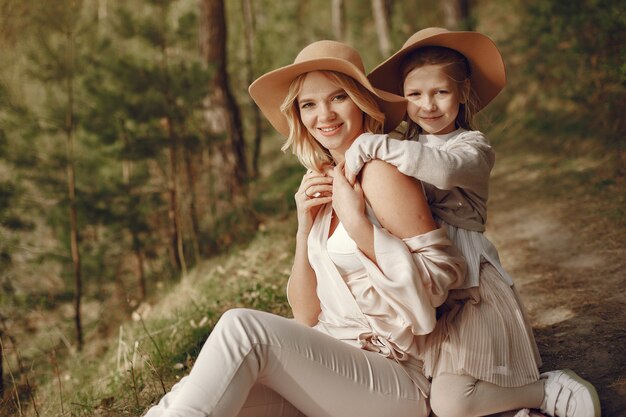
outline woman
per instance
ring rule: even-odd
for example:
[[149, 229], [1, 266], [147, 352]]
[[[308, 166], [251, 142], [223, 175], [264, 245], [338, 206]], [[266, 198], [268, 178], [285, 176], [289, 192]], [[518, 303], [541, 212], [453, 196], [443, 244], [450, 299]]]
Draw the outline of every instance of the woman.
[[386, 162], [372, 162], [363, 169], [360, 183], [350, 186], [343, 173], [344, 152], [362, 132], [388, 132], [399, 123], [407, 106], [403, 98], [375, 90], [366, 79], [360, 55], [351, 47], [334, 41], [319, 41], [303, 49], [292, 64], [264, 75], [250, 86], [250, 93], [273, 126], [288, 139], [284, 148], [291, 148], [308, 170], [296, 194], [298, 221], [295, 258], [287, 292], [295, 320], [241, 308], [224, 313], [204, 346], [189, 376], [184, 378], [146, 416], [350, 416], [427, 416], [430, 410], [427, 400], [430, 386], [421, 369], [425, 335], [432, 331], [436, 322], [436, 307], [443, 303], [449, 290], [462, 284], [466, 265], [441, 229], [436, 228], [419, 182], [403, 175]]

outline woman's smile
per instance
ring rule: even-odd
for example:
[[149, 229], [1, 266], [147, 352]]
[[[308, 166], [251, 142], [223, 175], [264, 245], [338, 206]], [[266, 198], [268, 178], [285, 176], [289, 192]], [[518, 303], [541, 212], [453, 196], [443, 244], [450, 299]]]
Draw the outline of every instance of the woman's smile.
[[343, 125], [343, 123], [337, 125], [325, 127], [320, 127], [318, 128], [324, 136], [331, 136], [338, 132], [338, 131]]
[[343, 159], [343, 155], [353, 142], [363, 131], [363, 112], [343, 89], [318, 70], [307, 74], [297, 99], [301, 121], [313, 138], [323, 147], [328, 150], [336, 162]]

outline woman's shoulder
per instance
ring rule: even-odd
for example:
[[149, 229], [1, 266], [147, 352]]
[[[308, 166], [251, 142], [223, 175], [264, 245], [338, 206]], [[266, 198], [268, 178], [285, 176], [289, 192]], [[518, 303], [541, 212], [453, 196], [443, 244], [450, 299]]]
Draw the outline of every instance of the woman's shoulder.
[[423, 233], [433, 228], [432, 220], [420, 181], [399, 172], [396, 167], [381, 160], [372, 160], [363, 168], [361, 176], [361, 185], [365, 198], [382, 226], [396, 236], [403, 238]]
[[386, 194], [390, 192], [397, 191], [415, 189], [421, 190], [420, 182], [413, 178], [403, 174], [393, 165], [382, 160], [374, 159], [367, 163], [362, 170], [361, 179], [361, 185], [367, 197], [375, 198]]

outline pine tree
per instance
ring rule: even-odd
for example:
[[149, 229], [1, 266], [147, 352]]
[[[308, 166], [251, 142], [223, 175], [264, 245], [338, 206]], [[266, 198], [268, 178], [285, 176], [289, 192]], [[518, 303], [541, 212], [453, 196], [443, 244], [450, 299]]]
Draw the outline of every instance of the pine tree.
[[[82, 349], [84, 339], [81, 312], [81, 303], [83, 292], [83, 282], [78, 205], [80, 197], [77, 193], [76, 170], [77, 162], [76, 141], [77, 128], [76, 115], [77, 89], [81, 56], [81, 35], [86, 31], [82, 0], [63, 0], [57, 2], [42, 4], [35, 10], [36, 28], [38, 33], [36, 49], [30, 54], [31, 76], [45, 86], [45, 99], [39, 118], [39, 138], [57, 141], [57, 145], [51, 151], [50, 155], [51, 168], [64, 171], [65, 177], [65, 196], [62, 200], [67, 214], [65, 219], [52, 216], [48, 220], [56, 222], [55, 227], [63, 227], [59, 231], [67, 238], [72, 266], [72, 273], [74, 284], [74, 315], [77, 349]], [[55, 193], [62, 192], [57, 188], [61, 182], [56, 182]], [[58, 153], [58, 149], [63, 149], [63, 153]]]
[[[107, 198], [114, 202], [114, 207], [103, 213], [119, 232], [129, 235], [129, 249], [135, 256], [140, 289], [143, 298], [146, 292], [145, 273], [142, 268], [146, 252], [160, 253], [160, 243], [152, 237], [165, 230], [169, 258], [175, 270], [186, 270], [188, 251], [184, 243], [191, 240], [196, 259], [201, 252], [199, 235], [199, 212], [196, 194], [196, 156], [207, 137], [201, 129], [201, 104], [206, 92], [210, 73], [203, 68], [194, 50], [188, 46], [196, 33], [188, 30], [196, 19], [193, 14], [174, 15], [170, 2], [149, 1], [131, 6], [121, 6], [112, 12], [111, 23], [114, 32], [101, 46], [100, 52], [94, 57], [94, 65], [100, 70], [88, 82], [90, 97], [94, 100], [93, 109], [85, 115], [87, 127], [102, 143], [110, 148], [111, 155], [118, 167], [117, 174], [111, 180]], [[167, 221], [163, 221], [163, 213], [167, 213]]]

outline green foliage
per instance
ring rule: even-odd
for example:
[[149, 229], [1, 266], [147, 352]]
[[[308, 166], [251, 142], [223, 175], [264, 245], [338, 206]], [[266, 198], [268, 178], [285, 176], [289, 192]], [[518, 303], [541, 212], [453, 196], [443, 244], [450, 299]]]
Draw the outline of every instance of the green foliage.
[[[110, 166], [118, 166], [118, 171], [99, 172], [101, 187], [95, 191], [92, 187], [83, 191], [89, 197], [84, 208], [86, 213], [91, 213], [93, 222], [106, 227], [113, 240], [106, 240], [107, 247], [100, 250], [98, 259], [108, 260], [117, 258], [121, 261], [125, 250], [149, 254], [159, 270], [167, 268], [161, 245], [154, 232], [156, 225], [165, 224], [167, 228], [168, 202], [166, 194], [174, 175], [168, 165], [168, 158], [178, 158], [181, 153], [195, 153], [214, 139], [203, 131], [201, 109], [211, 74], [201, 63], [199, 57], [188, 53], [184, 47], [197, 36], [196, 30], [191, 28], [180, 29], [180, 25], [193, 22], [190, 12], [183, 13], [177, 24], [172, 2], [152, 2], [139, 5], [117, 5], [111, 19], [111, 26], [114, 30], [96, 43], [98, 52], [89, 58], [94, 70], [87, 74], [83, 85], [91, 101], [91, 105], [85, 108], [81, 118], [85, 130], [96, 139], [95, 147], [108, 151], [107, 160], [100, 165], [110, 170]], [[163, 175], [156, 175], [150, 170], [156, 164]], [[123, 170], [128, 173], [120, 177]]]
[[241, 206], [228, 211], [218, 218], [210, 225], [206, 228], [207, 232], [202, 234], [201, 237], [209, 253], [219, 253], [231, 248], [233, 243], [249, 240], [252, 235], [256, 232], [258, 223], [257, 214], [247, 206]]
[[23, 218], [18, 211], [19, 205], [18, 201], [23, 192], [20, 188], [19, 183], [15, 183], [10, 181], [0, 181], [0, 225], [10, 230], [17, 231], [29, 231], [33, 230], [34, 226], [33, 222]]
[[[299, 186], [305, 171], [303, 167], [298, 163], [291, 162], [279, 164], [264, 182], [256, 187], [256, 197], [253, 202], [254, 211], [260, 214], [271, 215], [288, 212], [296, 208], [294, 196]], [[290, 158], [287, 155], [285, 159]]]
[[[626, 12], [623, 2], [618, 0], [577, 0], [565, 2], [554, 0], [538, 0], [525, 3], [524, 10], [516, 36], [519, 50], [524, 56], [525, 66], [521, 69], [526, 75], [525, 84], [530, 77], [537, 86], [532, 88], [530, 101], [539, 112], [538, 116], [552, 113], [555, 117], [548, 119], [556, 130], [568, 119], [583, 122], [582, 128], [600, 131], [606, 145], [618, 148], [624, 144], [623, 132], [626, 128], [625, 121], [621, 114], [626, 103], [626, 84], [624, 78], [623, 62], [626, 57], [626, 45], [623, 41], [626, 36]], [[524, 88], [521, 84], [515, 88]]]

